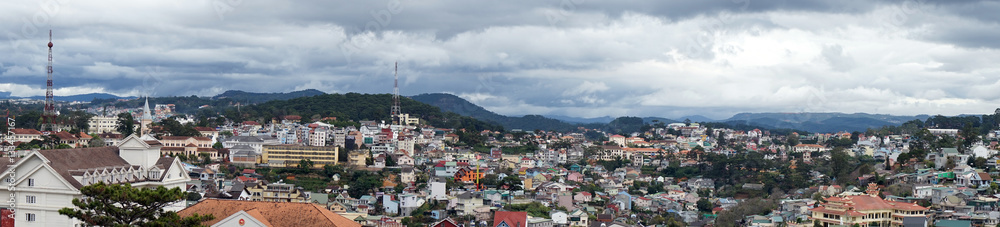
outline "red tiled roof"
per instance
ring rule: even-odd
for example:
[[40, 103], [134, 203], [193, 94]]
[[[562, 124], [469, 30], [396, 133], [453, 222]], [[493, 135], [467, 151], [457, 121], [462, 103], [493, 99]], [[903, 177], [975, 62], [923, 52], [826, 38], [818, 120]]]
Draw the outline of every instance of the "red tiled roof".
[[[927, 208], [920, 206], [914, 203], [910, 203], [894, 201], [888, 201], [874, 196], [866, 195], [856, 195], [854, 196], [832, 197], [825, 199], [829, 202], [833, 202], [842, 203], [846, 206], [851, 207], [856, 211], [877, 210], [897, 209], [900, 210], [916, 211], [927, 210]], [[823, 207], [817, 207], [818, 211], [840, 212], [830, 210]]]
[[121, 134], [113, 133], [104, 133], [97, 135], [101, 138], [109, 139], [107, 138], [116, 139], [122, 139], [125, 137]]
[[301, 227], [306, 226], [335, 226], [360, 227], [360, 224], [335, 213], [318, 205], [310, 203], [278, 202], [245, 201], [233, 200], [220, 200], [219, 199], [206, 199], [177, 213], [182, 217], [187, 217], [196, 214], [204, 215], [209, 214], [213, 215], [215, 219], [201, 223], [204, 225], [213, 225], [239, 211], [258, 211], [250, 216], [253, 216], [259, 220], [268, 222], [272, 224], [276, 227], [283, 226]]
[[213, 128], [207, 127], [195, 127], [194, 129], [201, 132], [208, 131], [218, 131]]
[[494, 217], [493, 226], [497, 226], [502, 222], [507, 222], [508, 226], [515, 227], [526, 227], [527, 221], [527, 212], [501, 211], [495, 211]]
[[980, 176], [981, 180], [988, 181], [992, 181], [992, 179], [988, 173], [981, 172], [977, 174]]
[[29, 135], [40, 135], [42, 134], [40, 131], [33, 129], [13, 128], [15, 129], [10, 129], [10, 131], [16, 134]]
[[63, 140], [76, 140], [77, 138], [72, 134], [64, 131], [60, 131], [60, 132], [54, 134], [60, 139]]
[[192, 138], [199, 141], [211, 141], [211, 138], [205, 137], [200, 137], [182, 136], [163, 136], [161, 140], [187, 140], [188, 138]]

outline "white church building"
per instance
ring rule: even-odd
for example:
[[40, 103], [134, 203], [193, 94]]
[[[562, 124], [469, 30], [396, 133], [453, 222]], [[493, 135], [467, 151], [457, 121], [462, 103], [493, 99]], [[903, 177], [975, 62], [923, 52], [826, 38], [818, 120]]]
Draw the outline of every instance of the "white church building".
[[[161, 142], [154, 140], [144, 140], [132, 135], [122, 140], [117, 147], [106, 147], [29, 151], [14, 159], [12, 164], [7, 156], [0, 158], [0, 167], [3, 171], [0, 180], [0, 208], [4, 209], [4, 215], [12, 206], [15, 213], [14, 222], [15, 226], [75, 226], [81, 222], [59, 214], [58, 210], [65, 207], [75, 208], [71, 201], [75, 198], [82, 198], [81, 187], [99, 182], [111, 184], [131, 183], [133, 187], [145, 187], [154, 188], [158, 186], [169, 188], [179, 187], [184, 188], [190, 177], [177, 158], [160, 156]], [[177, 212], [185, 207], [182, 201], [166, 208]]]

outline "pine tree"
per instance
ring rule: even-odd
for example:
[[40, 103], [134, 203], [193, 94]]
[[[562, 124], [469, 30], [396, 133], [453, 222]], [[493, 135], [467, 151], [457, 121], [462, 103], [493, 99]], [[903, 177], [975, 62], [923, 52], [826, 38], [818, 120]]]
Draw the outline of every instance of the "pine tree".
[[167, 189], [161, 185], [155, 189], [147, 188], [134, 188], [129, 184], [107, 184], [99, 183], [86, 186], [80, 189], [83, 195], [83, 199], [75, 198], [72, 202], [76, 208], [62, 208], [58, 212], [62, 215], [81, 220], [88, 225], [99, 226], [201, 226], [201, 222], [215, 219], [212, 215], [202, 216], [198, 215], [182, 218], [174, 211], [164, 211], [164, 207], [184, 199], [186, 194], [178, 188]]

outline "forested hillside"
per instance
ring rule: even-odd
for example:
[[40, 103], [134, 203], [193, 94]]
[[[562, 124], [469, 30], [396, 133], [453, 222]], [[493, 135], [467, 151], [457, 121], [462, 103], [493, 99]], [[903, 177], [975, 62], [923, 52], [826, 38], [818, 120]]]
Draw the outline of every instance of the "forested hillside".
[[[335, 117], [339, 120], [361, 121], [365, 120], [384, 121], [391, 121], [389, 114], [393, 96], [389, 94], [370, 94], [348, 93], [346, 94], [328, 94], [284, 100], [277, 100], [239, 108], [228, 108], [225, 112], [224, 116], [233, 121], [255, 120], [259, 121], [291, 115], [297, 115], [302, 117], [303, 121], [316, 120], [328, 117]], [[442, 112], [439, 108], [404, 97], [400, 97], [401, 111], [427, 121], [427, 123], [436, 127], [453, 128], [463, 128], [471, 130], [503, 130], [502, 126], [488, 123], [464, 116], [449, 112]]]

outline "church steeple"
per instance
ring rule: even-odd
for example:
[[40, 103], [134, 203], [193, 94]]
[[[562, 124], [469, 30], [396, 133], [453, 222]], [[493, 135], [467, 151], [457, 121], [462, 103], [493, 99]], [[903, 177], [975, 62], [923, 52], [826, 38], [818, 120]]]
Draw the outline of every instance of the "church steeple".
[[146, 96], [145, 99], [145, 103], [143, 109], [143, 113], [141, 121], [142, 120], [148, 120], [152, 121], [152, 117], [150, 113], [150, 110], [148, 100], [148, 96]]
[[153, 122], [153, 118], [150, 110], [148, 100], [148, 96], [145, 97], [145, 102], [143, 108], [143, 113], [140, 120], [140, 135], [144, 135], [148, 134], [151, 130], [149, 125]]

